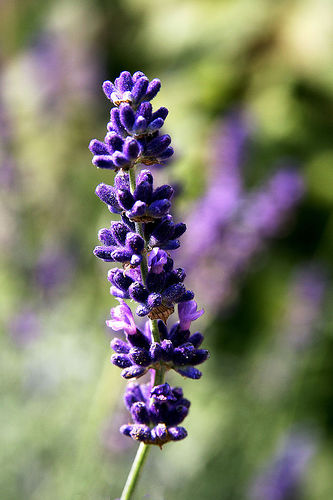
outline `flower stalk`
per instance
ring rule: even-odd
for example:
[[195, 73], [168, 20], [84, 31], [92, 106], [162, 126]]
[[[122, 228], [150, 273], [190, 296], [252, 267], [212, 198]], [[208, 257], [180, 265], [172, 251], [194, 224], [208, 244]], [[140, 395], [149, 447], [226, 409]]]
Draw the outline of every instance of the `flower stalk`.
[[135, 488], [140, 474], [144, 464], [150, 448], [150, 446], [145, 444], [142, 442], [139, 446], [134, 460], [128, 476], [121, 496], [119, 500], [130, 500]]

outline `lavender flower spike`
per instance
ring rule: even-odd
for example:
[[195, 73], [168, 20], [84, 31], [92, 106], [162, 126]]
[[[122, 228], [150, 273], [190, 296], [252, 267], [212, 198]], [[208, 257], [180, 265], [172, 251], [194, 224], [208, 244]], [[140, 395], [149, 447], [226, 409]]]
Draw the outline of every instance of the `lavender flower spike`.
[[[152, 381], [147, 384], [129, 383], [125, 395], [125, 404], [133, 421], [122, 426], [120, 430], [122, 434], [141, 443], [120, 500], [130, 500], [139, 472], [150, 445], [162, 446], [171, 441], [178, 441], [188, 436], [185, 428], [179, 425], [187, 416], [190, 402], [183, 397], [182, 388], [172, 387], [164, 380], [169, 370], [173, 370], [182, 376], [196, 380], [203, 376], [197, 367], [209, 357], [208, 350], [200, 348], [204, 337], [200, 332], [190, 333], [190, 324], [205, 312], [197, 307], [193, 291], [186, 289], [184, 282], [186, 274], [184, 269], [175, 267], [171, 252], [180, 246], [180, 238], [186, 230], [186, 224], [174, 221], [170, 214], [173, 189], [168, 185], [154, 187], [152, 172], [146, 168], [137, 172], [140, 164], [152, 166], [163, 163], [173, 154], [170, 136], [160, 132], [169, 111], [163, 107], [154, 110], [150, 102], [160, 89], [160, 81], [156, 79], [150, 81], [142, 72], [130, 73], [124, 70], [113, 83], [109, 81], [104, 82], [103, 89], [107, 97], [115, 106], [111, 111], [106, 135], [103, 142], [95, 139], [90, 142], [89, 149], [94, 155], [92, 163], [99, 168], [112, 169], [117, 172], [113, 186], [102, 183], [97, 186], [96, 194], [112, 213], [120, 216], [121, 220], [111, 222], [110, 228], [102, 228], [97, 235], [101, 244], [94, 249], [95, 256], [107, 262], [116, 263], [108, 272], [108, 280], [111, 284], [110, 292], [120, 303], [110, 311], [111, 318], [105, 322], [112, 330], [124, 332], [124, 337], [111, 339], [112, 356], [111, 363], [122, 369], [121, 376], [127, 380], [137, 379], [150, 372]], [[150, 318], [142, 332], [137, 326], [131, 310], [126, 300], [137, 302], [136, 311], [137, 316]], [[175, 311], [175, 304], [178, 304], [179, 321], [175, 321], [171, 327], [167, 326], [168, 319]]]

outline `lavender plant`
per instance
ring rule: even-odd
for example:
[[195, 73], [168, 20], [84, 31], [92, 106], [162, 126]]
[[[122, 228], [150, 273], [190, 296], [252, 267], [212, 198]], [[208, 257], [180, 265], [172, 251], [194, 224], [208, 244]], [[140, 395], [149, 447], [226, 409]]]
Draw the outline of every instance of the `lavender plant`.
[[[165, 381], [165, 373], [171, 369], [185, 377], [199, 380], [201, 373], [196, 366], [204, 362], [208, 356], [208, 351], [199, 347], [204, 339], [201, 333], [190, 334], [190, 324], [204, 313], [203, 308], [199, 311], [192, 292], [184, 286], [185, 272], [183, 268], [175, 268], [170, 252], [180, 246], [179, 238], [186, 230], [185, 224], [174, 222], [170, 212], [173, 188], [167, 184], [154, 188], [152, 172], [145, 168], [137, 173], [140, 165], [151, 166], [164, 164], [173, 154], [170, 136], [159, 132], [169, 112], [164, 106], [154, 111], [150, 102], [160, 90], [161, 82], [157, 79], [150, 81], [142, 72], [130, 73], [124, 70], [114, 82], [106, 81], [103, 85], [104, 93], [113, 105], [104, 141], [93, 139], [88, 147], [94, 156], [92, 162], [96, 167], [116, 171], [114, 185], [98, 184], [96, 194], [108, 207], [111, 213], [119, 214], [121, 220], [112, 222], [110, 228], [102, 228], [97, 235], [102, 245], [95, 247], [94, 254], [103, 261], [120, 264], [108, 272], [111, 294], [119, 300], [119, 305], [112, 309], [107, 325], [115, 331], [123, 331], [125, 338], [115, 338], [110, 342], [114, 353], [111, 357], [112, 363], [120, 368], [122, 377], [130, 381], [124, 396], [125, 404], [130, 413], [132, 422], [121, 427], [120, 432], [141, 443], [120, 500], [130, 499], [150, 445], [162, 446], [171, 441], [179, 441], [188, 436], [185, 428], [180, 425], [188, 414], [190, 402], [184, 398], [182, 388], [172, 387]], [[137, 302], [136, 316], [148, 318], [143, 329], [138, 327], [126, 300]], [[178, 304], [178, 320], [171, 327], [166, 325], [169, 318], [174, 312]], [[150, 371], [150, 382], [141, 384], [135, 381]]]
[[304, 193], [304, 183], [301, 175], [295, 167], [287, 165], [279, 167], [263, 185], [249, 191], [243, 185], [243, 167], [247, 152], [246, 147], [251, 134], [251, 123], [244, 113], [234, 112], [226, 118], [223, 129], [216, 137], [211, 169], [206, 176], [208, 180], [207, 188], [202, 198], [196, 201], [191, 208], [188, 217], [188, 228], [183, 243], [183, 250], [180, 257], [181, 262], [186, 262], [187, 268], [197, 270], [190, 275], [191, 284], [196, 290], [198, 298], [204, 295], [207, 314], [213, 314], [229, 306], [237, 294], [237, 286], [240, 280], [248, 270], [250, 265], [265, 247], [271, 238], [276, 237], [294, 212]]

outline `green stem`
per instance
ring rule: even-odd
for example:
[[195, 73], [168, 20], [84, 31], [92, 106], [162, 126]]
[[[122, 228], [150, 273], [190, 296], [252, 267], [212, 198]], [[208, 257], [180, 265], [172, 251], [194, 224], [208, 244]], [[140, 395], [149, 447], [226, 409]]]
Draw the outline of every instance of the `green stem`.
[[[133, 195], [136, 187], [136, 181], [135, 168], [133, 165], [133, 167], [129, 169], [130, 189]], [[140, 264], [140, 265], [143, 282], [145, 282], [148, 270], [147, 259], [145, 254]], [[138, 234], [145, 240], [143, 228], [143, 224], [139, 222], [135, 222], [135, 229]]]
[[150, 448], [147, 444], [141, 443], [138, 449], [130, 471], [123, 490], [120, 500], [130, 500], [131, 496], [134, 491], [137, 481], [146, 458]]
[[[124, 487], [120, 500], [130, 500], [133, 493], [142, 468], [149, 450], [150, 446], [143, 443], [140, 443], [139, 447]], [[153, 342], [160, 342], [160, 337], [157, 320], [150, 320], [150, 326]], [[145, 253], [140, 265], [143, 284], [145, 284], [148, 271], [147, 254]], [[155, 369], [154, 386], [159, 385], [164, 383], [164, 368], [160, 367], [159, 369]], [[129, 169], [130, 188], [132, 193], [133, 193], [136, 187], [136, 183], [135, 166]], [[139, 222], [135, 222], [135, 227], [136, 231], [145, 241], [147, 245], [144, 235], [143, 224]]]
[[[160, 337], [157, 320], [150, 320], [150, 327], [152, 335], [154, 342], [160, 342]], [[155, 369], [154, 384], [154, 386], [159, 385], [164, 383], [164, 373], [165, 371], [163, 366], [162, 365], [159, 369]]]
[[154, 320], [150, 320], [150, 327], [152, 335], [154, 342], [160, 342], [160, 337], [157, 320], [156, 319]]

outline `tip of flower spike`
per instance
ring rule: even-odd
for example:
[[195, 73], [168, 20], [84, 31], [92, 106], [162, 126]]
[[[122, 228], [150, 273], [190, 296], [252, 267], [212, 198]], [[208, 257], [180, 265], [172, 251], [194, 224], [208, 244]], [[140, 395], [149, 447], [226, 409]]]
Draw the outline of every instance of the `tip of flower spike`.
[[133, 74], [133, 77], [127, 70], [120, 73], [119, 77], [115, 79], [114, 83], [108, 80], [102, 84], [103, 91], [107, 98], [111, 100], [115, 106], [119, 106], [123, 103], [128, 103], [137, 106], [143, 101], [147, 102], [153, 99], [159, 91], [161, 86], [160, 80], [154, 79], [150, 82], [143, 72], [139, 71]]

